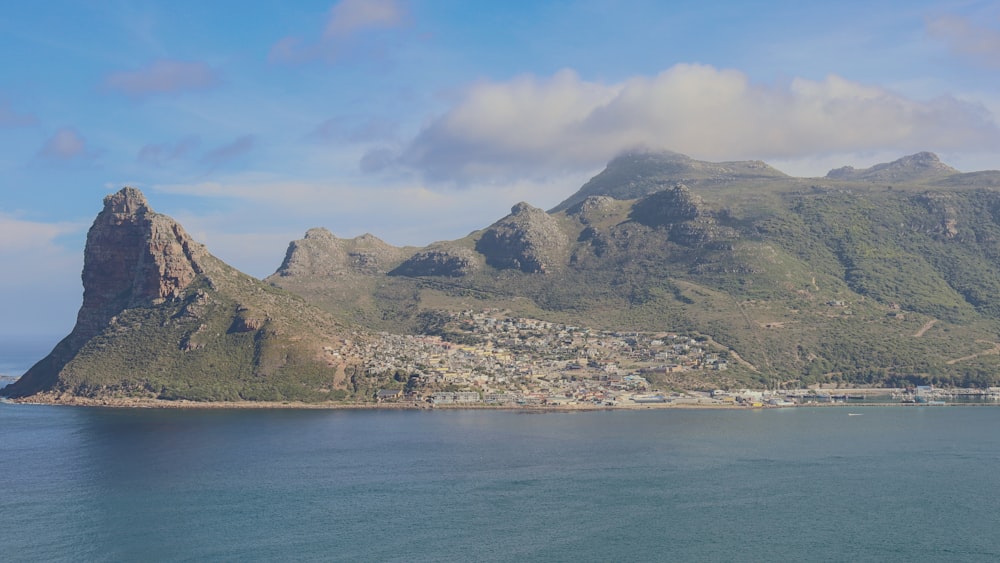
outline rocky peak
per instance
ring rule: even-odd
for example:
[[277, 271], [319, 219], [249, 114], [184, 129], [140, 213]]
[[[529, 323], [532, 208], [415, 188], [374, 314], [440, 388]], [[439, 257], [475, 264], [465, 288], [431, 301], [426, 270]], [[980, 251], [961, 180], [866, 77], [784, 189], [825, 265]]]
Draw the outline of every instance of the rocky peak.
[[118, 192], [109, 195], [104, 198], [104, 211], [119, 216], [135, 216], [150, 211], [147, 200], [142, 192], [134, 187], [126, 186]]
[[282, 264], [274, 275], [282, 277], [307, 276], [329, 277], [353, 273], [370, 275], [383, 274], [397, 265], [403, 258], [403, 250], [393, 246], [370, 234], [366, 233], [352, 239], [341, 239], [325, 228], [314, 228], [307, 231], [304, 238], [290, 243]]
[[903, 157], [889, 163], [881, 163], [865, 169], [856, 169], [850, 166], [846, 166], [828, 171], [826, 177], [831, 179], [861, 181], [882, 182], [901, 182], [935, 178], [952, 174], [958, 173], [959, 171], [943, 163], [936, 154], [929, 152], [920, 152], [915, 154]]
[[84, 298], [78, 317], [77, 330], [89, 337], [101, 330], [112, 317], [125, 308], [140, 305], [153, 304], [177, 297], [204, 269], [203, 261], [208, 254], [202, 246], [194, 242], [178, 223], [166, 216], [155, 213], [149, 206], [142, 192], [132, 187], [126, 187], [104, 199], [104, 207], [89, 230], [85, 249], [83, 274]]
[[328, 229], [320, 227], [308, 229], [304, 236], [304, 239], [311, 240], [325, 240], [330, 241], [339, 240]]
[[740, 235], [735, 229], [719, 224], [717, 218], [718, 214], [706, 205], [700, 197], [683, 184], [676, 184], [671, 188], [650, 195], [635, 203], [630, 217], [635, 221], [650, 227], [665, 229], [668, 233], [667, 239], [691, 247], [720, 241], [737, 239]]
[[480, 269], [482, 258], [473, 251], [466, 248], [447, 243], [438, 243], [418, 252], [405, 261], [398, 267], [389, 273], [389, 275], [408, 276], [414, 277], [427, 276], [461, 277], [474, 273]]
[[638, 222], [651, 226], [661, 226], [695, 219], [705, 210], [705, 205], [701, 197], [694, 193], [685, 185], [679, 183], [668, 189], [649, 195], [635, 204], [631, 217]]
[[614, 199], [608, 196], [589, 196], [581, 202], [570, 207], [566, 210], [567, 214], [575, 217], [582, 223], [586, 225], [596, 222], [612, 214], [615, 210]]
[[512, 207], [511, 214], [486, 229], [476, 244], [476, 250], [485, 257], [487, 263], [492, 266], [504, 269], [516, 269], [529, 273], [544, 273], [556, 266], [564, 263], [567, 258], [569, 241], [565, 233], [561, 231], [557, 220], [543, 210], [522, 202]]

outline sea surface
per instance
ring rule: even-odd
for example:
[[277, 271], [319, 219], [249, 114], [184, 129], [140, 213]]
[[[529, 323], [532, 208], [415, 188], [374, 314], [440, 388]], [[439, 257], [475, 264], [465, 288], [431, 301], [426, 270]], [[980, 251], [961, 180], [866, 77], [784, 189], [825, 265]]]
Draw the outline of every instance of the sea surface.
[[661, 409], [562, 413], [503, 411], [169, 410], [80, 408], [0, 404], [0, 560], [30, 561], [997, 561], [1000, 555], [1000, 407], [820, 407], [745, 411]]
[[0, 338], [0, 375], [15, 376], [20, 376], [39, 360], [46, 356], [60, 339], [59, 337], [25, 336], [20, 337], [7, 335]]

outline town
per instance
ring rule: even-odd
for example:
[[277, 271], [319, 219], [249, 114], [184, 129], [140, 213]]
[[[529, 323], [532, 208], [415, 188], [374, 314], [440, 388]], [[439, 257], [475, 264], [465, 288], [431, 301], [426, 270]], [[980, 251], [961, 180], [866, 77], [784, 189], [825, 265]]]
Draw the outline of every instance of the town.
[[483, 405], [558, 406], [563, 405], [620, 406], [624, 403], [718, 402], [708, 394], [678, 391], [686, 379], [697, 373], [697, 380], [706, 380], [705, 372], [726, 372], [733, 353], [706, 338], [669, 332], [658, 333], [602, 331], [533, 319], [506, 316], [502, 310], [493, 309], [477, 312], [469, 310], [445, 315], [440, 334], [418, 336], [383, 334], [366, 351], [365, 373], [384, 384], [372, 393], [379, 403], [400, 401], [425, 402], [435, 405]]

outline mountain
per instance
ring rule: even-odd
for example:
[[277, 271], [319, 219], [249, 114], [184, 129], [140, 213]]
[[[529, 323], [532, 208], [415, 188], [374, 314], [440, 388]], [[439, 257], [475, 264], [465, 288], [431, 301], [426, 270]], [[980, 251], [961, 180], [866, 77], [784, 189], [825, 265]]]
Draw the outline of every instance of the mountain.
[[78, 397], [97, 399], [124, 397], [155, 399], [232, 400], [326, 400], [346, 397], [358, 365], [358, 336], [330, 316], [297, 297], [241, 273], [220, 261], [194, 240], [172, 218], [153, 212], [140, 190], [127, 187], [104, 199], [104, 207], [88, 232], [83, 271], [84, 299], [73, 331], [3, 393], [16, 399], [40, 394], [50, 400]]
[[394, 247], [369, 234], [350, 239], [340, 239], [323, 227], [308, 230], [304, 238], [290, 243], [283, 261], [277, 271], [264, 280], [268, 284], [285, 289], [320, 307], [334, 312], [347, 321], [376, 330], [407, 329], [409, 305], [405, 288], [400, 288], [393, 278], [386, 276], [418, 249]]
[[760, 161], [742, 161], [715, 163], [696, 160], [682, 154], [668, 151], [633, 151], [614, 158], [601, 173], [590, 180], [577, 192], [553, 208], [551, 212], [563, 211], [591, 196], [606, 196], [621, 200], [637, 199], [678, 183], [682, 183], [693, 187], [710, 186], [723, 186], [737, 182], [744, 185], [755, 182], [789, 179], [787, 175]]
[[826, 177], [830, 179], [885, 183], [890, 182], [910, 182], [930, 180], [959, 173], [957, 170], [941, 162], [936, 154], [928, 152], [922, 152], [907, 156], [889, 163], [878, 164], [866, 169], [859, 170], [849, 166], [842, 167], [829, 171]]
[[[661, 388], [806, 385], [1000, 385], [1000, 171], [960, 173], [926, 152], [862, 170], [840, 169], [823, 178], [792, 178], [760, 162], [706, 163], [673, 152], [623, 155], [550, 212], [521, 201], [496, 222], [459, 239], [417, 248], [397, 248], [369, 235], [342, 240], [325, 229], [313, 229], [291, 244], [279, 269], [262, 283], [218, 261], [168, 217], [154, 213], [140, 192], [129, 187], [108, 197], [88, 235], [83, 276], [84, 299], [74, 331], [4, 393], [16, 397], [40, 396], [49, 401], [115, 397], [212, 400], [332, 400], [369, 398], [379, 389], [449, 389], [448, 367], [479, 373], [526, 369], [526, 357], [586, 358], [600, 366], [611, 345], [623, 369], [636, 369], [639, 351], [630, 349], [635, 335], [682, 334], [728, 360], [725, 373], [647, 374]], [[488, 309], [491, 315], [541, 320], [508, 325], [475, 317]], [[556, 327], [526, 338], [515, 337], [516, 325]], [[510, 363], [501, 367], [494, 346], [514, 346], [500, 353]], [[456, 349], [433, 338], [443, 339], [479, 348]], [[475, 331], [503, 332], [486, 343]]]
[[[373, 303], [392, 304], [393, 321], [378, 328], [412, 333], [433, 328], [424, 321], [432, 311], [496, 308], [511, 314], [613, 330], [684, 331], [712, 339], [745, 359], [743, 375], [762, 384], [801, 383], [901, 384], [920, 382], [967, 384], [999, 383], [1000, 281], [1000, 193], [995, 188], [995, 172], [961, 174], [930, 153], [921, 153], [863, 170], [841, 169], [822, 179], [792, 178], [760, 162], [704, 163], [679, 154], [646, 152], [623, 155], [547, 214], [522, 202], [492, 225], [461, 239], [417, 250], [374, 285]], [[327, 300], [322, 306], [335, 313], [349, 309], [353, 304]], [[294, 291], [281, 277], [271, 282]]]

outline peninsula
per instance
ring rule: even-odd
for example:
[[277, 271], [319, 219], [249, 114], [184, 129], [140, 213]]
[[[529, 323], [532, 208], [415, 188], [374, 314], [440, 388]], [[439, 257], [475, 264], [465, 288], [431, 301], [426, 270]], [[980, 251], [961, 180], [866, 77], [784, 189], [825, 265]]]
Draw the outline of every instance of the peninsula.
[[792, 178], [760, 161], [708, 163], [674, 153], [640, 152], [621, 155], [574, 194], [548, 212], [522, 202], [495, 223], [460, 239], [417, 248], [392, 246], [369, 234], [344, 240], [322, 227], [291, 243], [276, 273], [264, 280], [253, 279], [218, 260], [171, 218], [155, 212], [140, 190], [128, 187], [108, 196], [88, 235], [84, 256], [83, 301], [74, 330], [18, 381], [0, 392], [12, 400], [63, 404], [396, 406], [403, 405], [607, 408], [642, 405], [725, 405], [766, 402], [762, 390], [859, 388], [902, 389], [924, 386], [988, 389], [1000, 385], [1000, 221], [1000, 171], [961, 173], [923, 152], [863, 170], [836, 168], [824, 178]]

